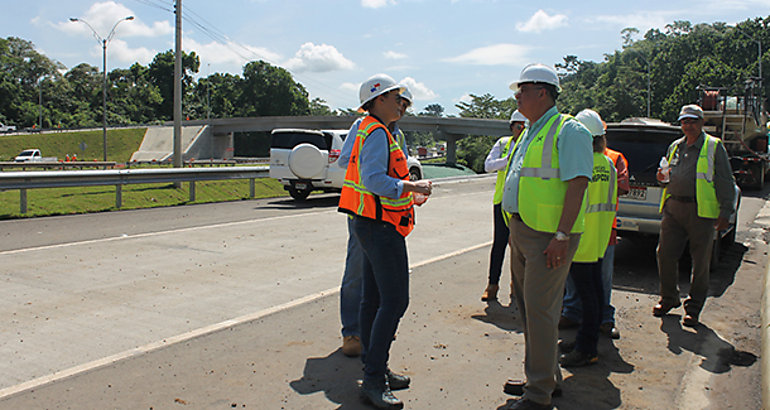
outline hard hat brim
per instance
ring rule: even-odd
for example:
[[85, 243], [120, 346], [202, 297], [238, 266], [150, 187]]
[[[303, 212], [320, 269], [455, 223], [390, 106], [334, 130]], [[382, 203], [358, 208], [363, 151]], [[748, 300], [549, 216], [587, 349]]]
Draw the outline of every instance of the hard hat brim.
[[521, 84], [525, 84], [529, 83], [534, 84], [546, 84], [554, 86], [556, 88], [557, 92], [561, 93], [562, 89], [560, 85], [556, 85], [551, 83], [540, 81], [531, 81], [527, 80], [529, 81], [516, 81], [510, 84], [509, 88], [513, 91], [516, 92]]
[[371, 95], [368, 99], [361, 103], [357, 111], [360, 112], [365, 112], [365, 110], [363, 110], [363, 106], [367, 104], [368, 102], [373, 100], [377, 97], [384, 94], [394, 90], [398, 89], [400, 94], [405, 88], [405, 87], [398, 84], [395, 84], [391, 86], [386, 88], [385, 88], [380, 92], [376, 94]]

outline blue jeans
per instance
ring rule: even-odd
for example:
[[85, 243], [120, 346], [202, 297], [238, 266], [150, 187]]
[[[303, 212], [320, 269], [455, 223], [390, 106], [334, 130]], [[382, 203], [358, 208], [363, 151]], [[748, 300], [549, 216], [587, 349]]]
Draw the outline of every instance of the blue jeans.
[[[602, 261], [601, 274], [603, 293], [603, 303], [601, 315], [602, 319], [602, 324], [607, 323], [615, 323], [614, 317], [615, 309], [611, 304], [611, 298], [615, 249], [615, 245], [609, 245]], [[563, 301], [563, 306], [562, 315], [575, 322], [581, 322], [582, 318], [582, 306], [576, 290], [574, 282], [571, 276], [568, 276], [565, 286], [565, 295]]]
[[363, 292], [360, 315], [361, 340], [363, 349], [362, 358], [364, 365], [364, 382], [382, 384], [389, 357], [389, 350], [401, 318], [405, 312], [409, 301], [409, 281], [408, 264], [405, 238], [398, 233], [393, 225], [361, 217], [354, 217], [351, 223], [353, 232], [362, 248], [364, 257], [362, 267]]
[[593, 263], [581, 263], [573, 262], [570, 269], [569, 277], [572, 278], [574, 285], [581, 301], [582, 309], [582, 318], [580, 327], [577, 333], [575, 349], [581, 352], [596, 356], [599, 330], [602, 319], [602, 305], [603, 303], [601, 260]]
[[359, 317], [361, 302], [362, 287], [363, 253], [361, 246], [354, 234], [352, 230], [352, 219], [348, 216], [348, 231], [349, 235], [348, 240], [345, 268], [342, 280], [340, 292], [340, 311], [343, 336], [360, 336]]

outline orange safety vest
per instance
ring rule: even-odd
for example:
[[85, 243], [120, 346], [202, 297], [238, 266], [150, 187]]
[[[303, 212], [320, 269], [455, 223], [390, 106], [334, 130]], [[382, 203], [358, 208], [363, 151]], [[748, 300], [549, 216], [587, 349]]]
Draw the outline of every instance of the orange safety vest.
[[[628, 162], [625, 157], [622, 153], [605, 147], [604, 155], [608, 156], [612, 161], [613, 165], [617, 168], [618, 158], [622, 158], [626, 166], [627, 171], [628, 169]], [[613, 221], [612, 229], [617, 229], [617, 217]], [[616, 206], [616, 212], [618, 207], [620, 201], [617, 201]]]
[[347, 169], [339, 203], [338, 211], [392, 224], [401, 235], [405, 237], [412, 231], [414, 223], [413, 197], [411, 192], [404, 193], [398, 198], [394, 199], [377, 195], [369, 191], [363, 184], [360, 169], [360, 153], [366, 138], [375, 130], [381, 128], [386, 132], [389, 145], [389, 158], [387, 175], [393, 178], [409, 181], [409, 173], [406, 157], [398, 142], [384, 125], [371, 115], [365, 118], [359, 126]]

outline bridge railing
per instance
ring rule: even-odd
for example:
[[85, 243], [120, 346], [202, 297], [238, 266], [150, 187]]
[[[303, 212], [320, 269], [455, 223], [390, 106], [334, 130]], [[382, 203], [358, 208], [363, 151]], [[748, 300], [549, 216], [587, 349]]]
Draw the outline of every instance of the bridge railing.
[[116, 185], [116, 207], [120, 208], [122, 204], [122, 186], [129, 184], [172, 183], [189, 182], [189, 189], [190, 201], [195, 201], [195, 181], [202, 181], [241, 179], [250, 179], [250, 197], [255, 198], [255, 179], [269, 177], [269, 166], [254, 166], [250, 167], [198, 168], [138, 169], [108, 170], [54, 171], [0, 172], [0, 190], [20, 189], [20, 213], [27, 213], [27, 189]]

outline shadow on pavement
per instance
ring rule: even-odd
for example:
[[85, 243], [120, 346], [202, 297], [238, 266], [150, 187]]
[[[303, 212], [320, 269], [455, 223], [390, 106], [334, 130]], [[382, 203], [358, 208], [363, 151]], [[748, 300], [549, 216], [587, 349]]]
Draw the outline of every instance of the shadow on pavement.
[[732, 366], [749, 367], [757, 360], [757, 356], [749, 352], [737, 351], [734, 346], [719, 337], [713, 330], [701, 323], [692, 330], [682, 328], [679, 315], [668, 315], [662, 318], [661, 329], [668, 337], [668, 350], [677, 355], [681, 354], [683, 350], [689, 351], [702, 357], [701, 368], [713, 373], [724, 373], [730, 370]]
[[510, 306], [504, 306], [497, 300], [487, 301], [487, 306], [484, 310], [484, 314], [475, 314], [470, 317], [474, 319], [486, 323], [494, 325], [503, 330], [521, 333], [520, 320], [518, 316], [518, 310], [513, 302]]
[[358, 381], [362, 375], [362, 365], [360, 359], [345, 357], [339, 348], [325, 357], [311, 357], [306, 360], [302, 378], [289, 382], [290, 386], [299, 394], [306, 395], [322, 392], [329, 401], [340, 405], [339, 409], [368, 409], [360, 400], [358, 392]]
[[329, 194], [325, 195], [320, 195], [314, 196], [312, 195], [303, 201], [296, 201], [291, 198], [278, 198], [268, 203], [268, 205], [263, 205], [259, 206], [259, 209], [304, 209], [313, 208], [336, 207], [339, 202], [339, 194]]

